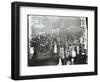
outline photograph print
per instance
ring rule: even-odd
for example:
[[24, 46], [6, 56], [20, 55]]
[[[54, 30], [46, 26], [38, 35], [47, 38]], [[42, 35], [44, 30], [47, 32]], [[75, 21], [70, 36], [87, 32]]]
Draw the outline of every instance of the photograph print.
[[76, 76], [80, 76], [97, 75], [98, 73], [98, 46], [97, 48], [98, 42], [98, 32], [98, 19], [97, 21], [98, 15], [98, 7], [94, 6], [89, 6], [73, 5], [53, 4], [25, 2], [12, 2], [11, 11], [12, 11], [11, 20], [11, 49], [11, 78], [15, 80], [35, 79], [48, 78], [70, 77]]
[[28, 67], [35, 66], [50, 66], [57, 65], [55, 66], [72, 65], [79, 65], [88, 64], [88, 17], [84, 17], [70, 16], [65, 16], [47, 15], [40, 15], [28, 14], [27, 17], [27, 37], [28, 47], [27, 45], [28, 53], [28, 60], [27, 58], [28, 63]]

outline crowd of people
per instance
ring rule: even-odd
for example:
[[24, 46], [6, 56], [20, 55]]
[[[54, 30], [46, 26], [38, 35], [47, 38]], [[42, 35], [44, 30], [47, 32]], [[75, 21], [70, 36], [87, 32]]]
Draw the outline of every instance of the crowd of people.
[[[59, 57], [60, 61], [61, 59], [61, 64], [63, 65], [67, 65], [80, 64], [87, 64], [87, 49], [84, 48], [84, 44], [80, 43], [74, 44], [70, 44], [72, 43], [68, 44], [67, 41], [65, 45], [63, 42], [64, 45], [61, 44], [61, 42], [59, 46], [56, 44], [55, 43], [54, 49], [54, 53], [58, 53]], [[57, 47], [57, 46], [58, 46], [59, 47]], [[57, 49], [58, 48], [58, 51]]]
[[81, 41], [76, 39], [72, 41], [68, 40], [61, 40], [63, 39], [59, 40], [58, 38], [52, 38], [48, 35], [45, 36], [38, 36], [32, 39], [30, 43], [31, 43], [31, 47], [34, 47], [34, 50], [37, 50], [41, 52], [41, 53], [44, 52], [44, 53], [48, 51], [49, 50], [50, 50], [54, 53], [53, 54], [59, 55], [59, 61], [58, 65], [61, 65], [59, 64], [63, 65], [67, 65], [80, 64], [87, 64], [87, 60], [88, 62], [87, 57], [87, 49], [84, 48], [85, 44], [84, 45], [84, 41], [80, 42]]

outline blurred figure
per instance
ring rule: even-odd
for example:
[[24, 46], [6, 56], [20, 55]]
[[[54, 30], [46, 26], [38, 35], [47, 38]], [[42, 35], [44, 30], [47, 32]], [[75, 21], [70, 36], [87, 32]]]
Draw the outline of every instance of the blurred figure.
[[58, 65], [61, 66], [62, 64], [61, 58], [59, 58], [59, 62]]
[[60, 56], [62, 63], [63, 66], [65, 63], [65, 59], [64, 52], [64, 48], [62, 46], [60, 49], [59, 57]]
[[34, 55], [34, 47], [30, 47], [29, 49], [30, 49], [29, 59], [33, 59], [32, 58]]
[[71, 62], [72, 58], [72, 46], [73, 45], [69, 44], [69, 60], [71, 63], [72, 65], [72, 60]]
[[76, 57], [76, 53], [73, 47], [72, 52], [72, 56], [71, 61], [73, 65], [74, 63], [74, 58]]
[[81, 54], [81, 64], [87, 64], [87, 56], [86, 53], [87, 55], [87, 50], [83, 48], [82, 47]]
[[58, 43], [54, 42], [54, 53], [57, 53], [57, 44]]
[[80, 53], [80, 47], [78, 43], [75, 47], [75, 51], [78, 56]]
[[66, 49], [66, 63], [67, 65], [71, 65], [71, 57], [69, 53], [69, 49]]

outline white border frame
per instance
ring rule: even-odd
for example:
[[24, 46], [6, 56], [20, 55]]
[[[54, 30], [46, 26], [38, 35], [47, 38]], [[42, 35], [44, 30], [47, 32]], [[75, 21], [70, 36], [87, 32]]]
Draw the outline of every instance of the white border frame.
[[[27, 7], [21, 6], [20, 9], [20, 74], [21, 76], [30, 75], [36, 75], [51, 74], [67, 73], [73, 73], [88, 72], [94, 72], [94, 11], [90, 10], [81, 10], [73, 9], [75, 10], [71, 9], [63, 9], [49, 8], [33, 7]], [[27, 57], [28, 57], [27, 50], [27, 14], [33, 14], [48, 15], [53, 15], [68, 16], [88, 17], [88, 64], [86, 65], [79, 65], [63, 66], [45, 66], [41, 67], [43, 66], [39, 67], [28, 67], [27, 62], [28, 62]]]

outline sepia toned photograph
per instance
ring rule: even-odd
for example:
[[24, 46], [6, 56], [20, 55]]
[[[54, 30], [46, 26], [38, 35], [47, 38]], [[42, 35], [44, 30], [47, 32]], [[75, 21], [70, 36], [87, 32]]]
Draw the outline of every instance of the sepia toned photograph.
[[30, 14], [28, 15], [27, 16], [27, 21], [28, 25], [27, 27], [28, 35], [27, 33], [28, 51], [28, 66], [49, 66], [58, 65], [56, 66], [65, 65], [73, 65], [88, 64], [88, 29], [88, 18], [86, 17], [82, 17], [66, 16], [62, 16], [44, 15], [36, 15]]

